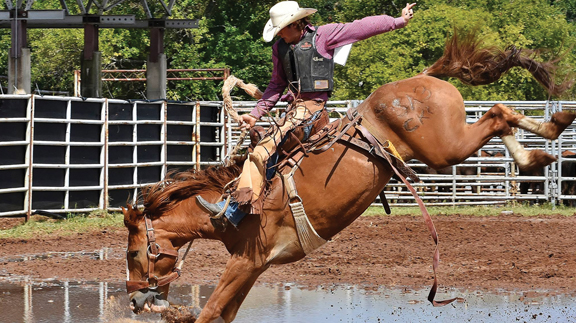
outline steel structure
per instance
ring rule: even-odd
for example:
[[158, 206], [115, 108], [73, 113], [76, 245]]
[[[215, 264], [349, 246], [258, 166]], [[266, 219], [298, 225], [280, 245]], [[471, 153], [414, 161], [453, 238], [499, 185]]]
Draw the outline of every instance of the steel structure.
[[[0, 10], [0, 28], [11, 28], [15, 20], [25, 24], [24, 28], [84, 28], [84, 24], [94, 24], [101, 28], [197, 28], [199, 20], [179, 19], [166, 19], [171, 16], [175, 0], [166, 1], [162, 0], [140, 0], [141, 8], [147, 19], [137, 19], [135, 14], [125, 15], [111, 15], [110, 11], [127, 0], [117, 0], [113, 1], [105, 0], [60, 0], [61, 8], [54, 8], [54, 10], [35, 10], [33, 5], [37, 0], [29, 0], [25, 2], [21, 0], [5, 0], [5, 10]], [[158, 3], [162, 9], [152, 12], [148, 3]], [[25, 39], [19, 41], [25, 44]]]
[[[66, 16], [69, 16], [78, 13], [82, 15], [87, 15], [92, 14], [101, 15], [106, 12], [127, 1], [128, 0], [59, 0], [61, 6]], [[159, 14], [162, 16], [172, 16], [172, 9], [176, 1], [177, 0], [171, 0], [167, 1], [161, 0], [140, 0], [142, 8], [148, 19], [154, 18], [154, 14], [158, 15], [158, 13], [153, 13], [150, 9], [149, 3], [155, 3], [160, 4], [161, 9]], [[32, 10], [33, 4], [38, 0], [5, 0], [4, 2], [7, 10], [23, 10], [27, 11]], [[73, 12], [69, 9], [72, 7], [78, 9]], [[49, 17], [48, 13], [44, 12], [44, 17]]]
[[[142, 28], [150, 30], [150, 50], [147, 63], [148, 69], [148, 97], [153, 99], [166, 98], [165, 80], [166, 68], [166, 57], [164, 53], [164, 31], [168, 28], [198, 28], [198, 20], [180, 19], [166, 19], [171, 15], [175, 0], [166, 1], [162, 0], [141, 0], [140, 4], [147, 19], [136, 19], [143, 16], [131, 8], [130, 12], [136, 14], [124, 15], [113, 15], [109, 12], [126, 0], [80, 0], [72, 1], [60, 0], [61, 9], [49, 10], [36, 10], [33, 6], [36, 0], [29, 0], [25, 2], [21, 0], [4, 0], [6, 10], [0, 10], [0, 28], [11, 28], [11, 34], [12, 38], [8, 65], [9, 93], [22, 94], [31, 94], [31, 53], [27, 45], [27, 29], [32, 28], [84, 28], [84, 48], [81, 55], [81, 66], [83, 82], [81, 92], [84, 97], [102, 98], [101, 77], [102, 58], [99, 49], [99, 28]], [[149, 3], [156, 3], [155, 8], [163, 8], [153, 13], [150, 9]], [[71, 5], [74, 2], [74, 11]]]

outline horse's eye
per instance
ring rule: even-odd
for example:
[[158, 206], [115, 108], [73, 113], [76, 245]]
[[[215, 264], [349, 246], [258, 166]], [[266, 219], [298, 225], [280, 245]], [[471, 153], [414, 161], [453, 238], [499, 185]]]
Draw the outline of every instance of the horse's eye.
[[138, 255], [138, 251], [129, 251], [128, 253], [131, 258], [136, 258]]

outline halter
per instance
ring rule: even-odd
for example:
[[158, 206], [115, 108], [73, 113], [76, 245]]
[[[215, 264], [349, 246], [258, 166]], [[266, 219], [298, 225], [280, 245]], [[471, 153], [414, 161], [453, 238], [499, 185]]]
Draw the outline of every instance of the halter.
[[[178, 261], [178, 251], [176, 250], [162, 248], [156, 241], [156, 239], [152, 222], [148, 216], [144, 216], [145, 222], [147, 241], [148, 273], [145, 281], [134, 281], [129, 280], [128, 260], [126, 270], [127, 274], [126, 289], [128, 294], [146, 288], [152, 289], [169, 284], [181, 276], [181, 269], [185, 258], [192, 244], [191, 240], [184, 255], [178, 264], [176, 266], [177, 260], [173, 269], [168, 275], [161, 277], [154, 276], [154, 265], [157, 260], [162, 254], [176, 258]], [[128, 249], [126, 251], [128, 254]]]

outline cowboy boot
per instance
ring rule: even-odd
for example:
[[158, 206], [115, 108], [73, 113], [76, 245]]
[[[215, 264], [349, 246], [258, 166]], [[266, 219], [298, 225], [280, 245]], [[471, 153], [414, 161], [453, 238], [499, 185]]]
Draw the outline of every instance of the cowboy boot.
[[222, 212], [224, 208], [221, 206], [215, 203], [211, 203], [207, 201], [199, 195], [196, 196], [196, 197], [199, 204], [204, 210], [208, 212], [211, 217], [213, 217], [217, 215]]
[[225, 203], [225, 205], [221, 205], [218, 203], [211, 203], [207, 201], [198, 195], [196, 197], [199, 204], [203, 209], [209, 213], [211, 223], [214, 227], [216, 229], [221, 232], [225, 232], [227, 226], [229, 221], [228, 220], [224, 213], [226, 207], [227, 207], [228, 203]]

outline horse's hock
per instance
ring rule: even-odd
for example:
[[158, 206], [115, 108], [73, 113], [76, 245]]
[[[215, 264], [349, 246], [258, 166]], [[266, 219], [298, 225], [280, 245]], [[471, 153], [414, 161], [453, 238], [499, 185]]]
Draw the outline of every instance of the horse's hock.
[[[38, 210], [53, 212], [83, 212], [106, 207], [115, 210], [135, 196], [141, 186], [158, 182], [172, 169], [200, 168], [217, 164], [236, 143], [239, 132], [235, 123], [227, 122], [220, 102], [193, 102], [180, 104], [160, 102], [151, 103], [143, 102], [128, 103], [120, 100], [67, 98], [29, 95], [23, 96], [3, 95], [0, 102], [0, 172], [4, 175], [0, 188], [0, 216], [26, 215]], [[504, 203], [511, 201], [549, 202], [570, 204], [576, 200], [576, 190], [570, 188], [576, 180], [572, 173], [576, 166], [574, 159], [566, 156], [566, 152], [576, 152], [576, 129], [572, 124], [558, 139], [550, 141], [520, 129], [514, 135], [527, 150], [539, 149], [556, 157], [558, 161], [538, 172], [522, 175], [499, 139], [495, 138], [470, 158], [441, 172], [428, 172], [422, 163], [415, 160], [409, 162], [419, 173], [422, 183], [415, 183], [427, 205], [480, 204]], [[555, 111], [576, 111], [576, 102], [557, 101], [525, 102], [487, 102], [466, 102], [467, 123], [474, 123], [495, 103], [503, 103], [521, 113], [535, 114], [541, 111], [542, 116], [533, 116], [537, 121], [548, 120]], [[392, 180], [387, 186], [387, 196], [392, 205], [415, 205], [414, 200], [401, 184]], [[328, 109], [343, 114], [350, 107], [359, 105], [360, 101], [328, 101]], [[252, 109], [256, 102], [235, 102], [235, 108], [242, 113]], [[519, 191], [520, 184], [529, 189]]]

